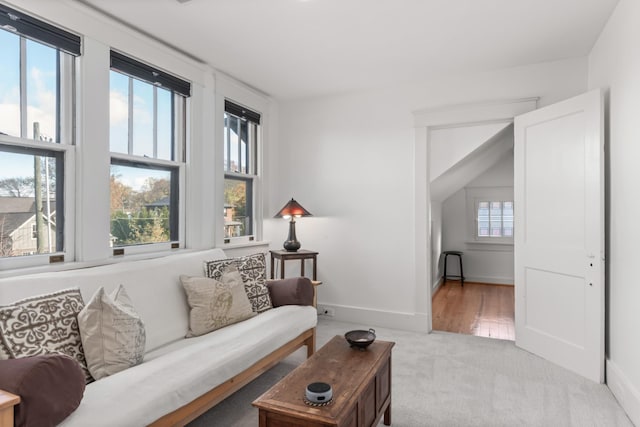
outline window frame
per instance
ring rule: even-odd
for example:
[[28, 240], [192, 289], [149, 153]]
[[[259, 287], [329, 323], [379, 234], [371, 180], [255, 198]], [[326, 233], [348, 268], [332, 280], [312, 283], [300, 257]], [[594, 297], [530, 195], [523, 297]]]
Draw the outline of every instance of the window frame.
[[[226, 232], [222, 232], [222, 244], [227, 245], [247, 244], [259, 240], [261, 227], [260, 223], [263, 218], [258, 218], [258, 205], [261, 177], [261, 160], [263, 135], [262, 114], [253, 108], [243, 106], [236, 101], [225, 97], [222, 115], [223, 132], [222, 143], [223, 161], [220, 162], [223, 170], [223, 189], [227, 179], [244, 181], [247, 185], [247, 210], [251, 210], [251, 218], [250, 233], [242, 236], [226, 236]], [[230, 142], [228, 126], [225, 119], [227, 115], [234, 115], [238, 120], [251, 122], [256, 125], [255, 132], [248, 132], [249, 138], [245, 159], [249, 159], [246, 163], [247, 173], [226, 170], [232, 156], [228, 155], [227, 164], [224, 163], [224, 152], [230, 153]], [[224, 190], [222, 197], [224, 206]]]
[[[117, 165], [135, 168], [165, 170], [171, 172], [170, 238], [168, 242], [152, 243], [142, 243], [123, 246], [113, 246], [112, 251], [112, 256], [130, 255], [166, 251], [185, 247], [186, 221], [185, 185], [186, 181], [186, 156], [188, 140], [187, 135], [187, 112], [189, 108], [189, 102], [190, 84], [116, 51], [110, 50], [111, 64], [109, 73], [116, 72], [129, 78], [128, 107], [128, 130], [127, 153], [114, 152], [109, 145], [110, 166]], [[172, 96], [172, 124], [171, 128], [172, 138], [171, 144], [172, 160], [143, 156], [134, 154], [132, 129], [133, 123], [132, 83], [134, 79], [147, 83], [153, 87], [154, 94], [153, 153], [157, 156], [157, 100], [156, 87], [160, 86], [170, 91]], [[158, 83], [144, 79], [154, 77], [163, 78]], [[178, 91], [176, 81], [184, 83]], [[172, 81], [176, 86], [171, 86]], [[172, 220], [177, 216], [177, 221]]]
[[493, 244], [500, 245], [513, 245], [514, 239], [513, 235], [509, 237], [507, 236], [478, 236], [478, 222], [477, 218], [479, 202], [513, 202], [514, 195], [513, 191], [513, 187], [465, 187], [466, 199], [467, 233], [467, 243]]
[[[81, 37], [0, 4], [0, 23], [4, 23], [8, 16], [15, 15], [21, 19], [14, 22], [17, 31], [7, 31], [19, 38], [20, 122], [20, 137], [0, 134], [0, 146], [3, 152], [16, 152], [28, 155], [44, 155], [57, 158], [56, 177], [56, 242], [62, 247], [49, 253], [20, 256], [0, 257], [0, 271], [42, 266], [55, 262], [75, 260], [75, 219], [71, 214], [75, 201], [75, 161], [76, 87], [78, 83], [76, 77], [76, 57], [80, 55], [80, 38]], [[36, 140], [28, 138], [26, 79], [27, 40], [44, 45], [56, 51], [56, 111], [55, 136], [53, 141]], [[55, 45], [59, 42], [64, 45]]]

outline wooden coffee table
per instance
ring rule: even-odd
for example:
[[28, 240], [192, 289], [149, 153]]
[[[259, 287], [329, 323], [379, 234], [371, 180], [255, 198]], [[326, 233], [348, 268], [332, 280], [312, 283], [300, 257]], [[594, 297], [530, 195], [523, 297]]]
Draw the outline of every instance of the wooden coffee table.
[[[259, 409], [259, 427], [314, 427], [319, 426], [364, 427], [376, 426], [384, 413], [384, 425], [391, 425], [391, 350], [395, 343], [375, 340], [366, 350], [352, 349], [342, 336], [335, 336], [323, 347], [269, 390], [252, 403]], [[316, 407], [307, 405], [304, 400], [306, 386], [314, 382], [325, 382], [333, 387], [333, 398], [329, 405]]]

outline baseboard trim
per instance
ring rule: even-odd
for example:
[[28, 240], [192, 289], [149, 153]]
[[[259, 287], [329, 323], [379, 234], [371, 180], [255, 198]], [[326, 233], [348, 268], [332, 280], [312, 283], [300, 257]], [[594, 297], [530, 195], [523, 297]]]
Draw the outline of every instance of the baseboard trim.
[[640, 426], [640, 392], [629, 380], [615, 363], [608, 359], [606, 361], [606, 383], [616, 399], [635, 426]]
[[465, 281], [483, 283], [493, 284], [508, 285], [514, 285], [514, 277], [494, 277], [472, 276], [465, 276]]
[[432, 289], [432, 298], [441, 286], [442, 286], [443, 282], [442, 278], [441, 277], [436, 280], [435, 279], [435, 283]]
[[359, 307], [329, 304], [319, 302], [317, 306], [333, 309], [334, 313], [334, 319], [341, 321], [360, 324], [365, 328], [372, 327], [381, 327], [411, 331], [418, 332], [428, 332], [429, 324], [429, 316], [425, 313], [406, 313], [367, 309]]

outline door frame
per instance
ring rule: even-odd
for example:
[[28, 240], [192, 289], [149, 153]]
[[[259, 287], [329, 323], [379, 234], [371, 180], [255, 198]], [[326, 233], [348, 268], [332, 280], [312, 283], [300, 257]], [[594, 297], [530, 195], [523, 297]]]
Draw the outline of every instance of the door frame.
[[432, 332], [432, 277], [431, 254], [432, 239], [431, 232], [431, 201], [429, 176], [430, 136], [431, 130], [497, 123], [513, 123], [515, 116], [537, 109], [539, 97], [524, 98], [454, 105], [420, 110], [413, 112], [415, 140], [413, 149], [414, 159], [414, 271], [415, 283], [415, 313], [426, 313], [427, 325], [421, 325], [418, 329], [428, 332]]

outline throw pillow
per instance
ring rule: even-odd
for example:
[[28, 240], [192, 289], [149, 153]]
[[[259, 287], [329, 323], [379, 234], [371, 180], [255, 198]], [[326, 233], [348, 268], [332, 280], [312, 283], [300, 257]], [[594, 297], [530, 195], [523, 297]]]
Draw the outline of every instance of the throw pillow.
[[295, 277], [271, 281], [266, 284], [270, 292], [271, 300], [274, 307], [277, 307], [285, 305], [313, 305], [314, 290], [310, 279], [306, 277]]
[[252, 317], [256, 314], [253, 310], [245, 291], [243, 282], [239, 272], [233, 265], [229, 265], [223, 271], [219, 280], [202, 277], [192, 277], [181, 275], [180, 279], [187, 295], [188, 303], [191, 309], [187, 337], [199, 336], [223, 327]]
[[20, 403], [15, 407], [14, 416], [14, 427], [35, 426], [55, 427], [66, 418], [80, 405], [85, 388], [85, 376], [79, 364], [73, 359], [65, 355], [57, 354], [48, 354], [0, 361], [0, 388], [21, 397]]
[[223, 271], [227, 266], [232, 264], [236, 266], [239, 271], [242, 278], [247, 295], [251, 303], [254, 312], [260, 313], [273, 308], [268, 289], [266, 285], [266, 261], [263, 253], [231, 259], [208, 261], [205, 262], [205, 276], [219, 280]]
[[92, 376], [97, 380], [139, 364], [143, 361], [146, 339], [144, 323], [136, 311], [124, 288], [121, 284], [111, 295], [107, 294], [102, 286], [78, 314], [78, 323], [88, 368]]
[[20, 300], [10, 305], [0, 307], [0, 358], [17, 358], [58, 352], [69, 356], [78, 361], [83, 369], [87, 382], [91, 382], [92, 378], [87, 367], [83, 351], [77, 320], [77, 315], [83, 307], [83, 300], [79, 289], [73, 288]]

